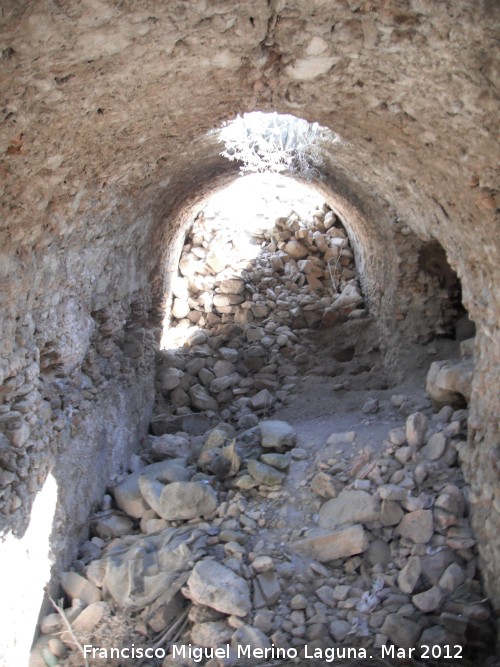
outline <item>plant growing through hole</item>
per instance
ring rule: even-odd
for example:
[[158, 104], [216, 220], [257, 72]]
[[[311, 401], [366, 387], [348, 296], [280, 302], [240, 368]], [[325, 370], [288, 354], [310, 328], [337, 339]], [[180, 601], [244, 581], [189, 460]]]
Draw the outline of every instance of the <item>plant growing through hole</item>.
[[226, 146], [220, 154], [232, 161], [242, 162], [241, 171], [246, 172], [281, 172], [286, 171], [297, 174], [309, 180], [320, 175], [315, 167], [323, 165], [321, 146], [324, 140], [328, 138], [330, 142], [338, 141], [338, 137], [327, 128], [290, 115], [282, 115], [275, 113], [256, 112], [237, 116], [236, 119], [222, 127], [218, 132], [220, 141]]

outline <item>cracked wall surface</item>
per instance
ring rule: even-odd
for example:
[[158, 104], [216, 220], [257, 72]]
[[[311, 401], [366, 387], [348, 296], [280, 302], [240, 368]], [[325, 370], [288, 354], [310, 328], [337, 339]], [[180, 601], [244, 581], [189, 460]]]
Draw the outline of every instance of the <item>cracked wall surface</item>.
[[239, 113], [257, 110], [292, 114], [332, 129], [341, 139], [325, 149], [313, 184], [346, 221], [364, 274], [364, 289], [386, 341], [388, 363], [397, 375], [399, 347], [416, 342], [421, 312], [415, 308], [415, 259], [423, 243], [438, 240], [462, 283], [464, 304], [477, 327], [475, 372], [471, 405], [469, 449], [464, 460], [486, 584], [496, 608], [500, 607], [500, 509], [498, 431], [498, 371], [500, 362], [498, 228], [498, 28], [499, 10], [496, 2], [408, 0], [260, 0], [250, 4], [233, 1], [77, 0], [5, 1], [0, 10], [0, 142], [2, 337], [0, 434], [2, 524], [22, 535], [34, 497], [51, 469], [61, 486], [53, 543], [60, 561], [70, 560], [91, 510], [112, 475], [124, 465], [145, 431], [153, 401], [153, 361], [168, 270], [178, 260], [173, 249], [194, 205], [235, 177], [237, 167], [221, 157], [216, 137], [206, 133]]

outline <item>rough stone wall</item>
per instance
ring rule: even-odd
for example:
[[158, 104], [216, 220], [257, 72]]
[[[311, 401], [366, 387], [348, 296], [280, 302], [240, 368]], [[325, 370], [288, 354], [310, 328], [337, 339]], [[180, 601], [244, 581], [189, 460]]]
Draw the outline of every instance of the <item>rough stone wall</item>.
[[498, 366], [500, 358], [498, 315], [500, 308], [497, 210], [499, 205], [497, 160], [498, 76], [495, 59], [499, 12], [497, 2], [406, 0], [292, 0], [160, 2], [153, 0], [5, 1], [0, 10], [0, 88], [2, 92], [0, 144], [2, 323], [2, 429], [2, 463], [16, 477], [2, 487], [6, 525], [19, 525], [55, 456], [60, 477], [65, 480], [76, 459], [91, 489], [60, 498], [60, 515], [74, 518], [79, 502], [79, 526], [112, 469], [122, 463], [145, 422], [151, 394], [151, 349], [163, 279], [157, 272], [168, 264], [168, 248], [183, 220], [182, 210], [229, 179], [233, 167], [217, 157], [216, 142], [204, 133], [240, 112], [256, 110], [290, 113], [329, 127], [341, 137], [323, 164], [317, 187], [326, 191], [333, 206], [362, 213], [350, 223], [366, 273], [366, 289], [394, 348], [398, 329], [390, 326], [409, 297], [398, 271], [404, 270], [408, 242], [396, 230], [408, 227], [413, 235], [413, 252], [418, 253], [418, 241], [438, 240], [462, 283], [464, 304], [478, 328], [470, 437], [470, 457], [465, 461], [487, 585], [496, 605], [500, 606], [500, 555], [498, 481]]

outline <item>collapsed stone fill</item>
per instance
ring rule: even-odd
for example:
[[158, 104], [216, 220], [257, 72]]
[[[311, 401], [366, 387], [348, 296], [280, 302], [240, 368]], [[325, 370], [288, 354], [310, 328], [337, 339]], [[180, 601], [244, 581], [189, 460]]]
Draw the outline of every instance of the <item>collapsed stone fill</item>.
[[[309, 336], [311, 330], [367, 317], [355, 267], [354, 256], [343, 224], [326, 204], [310, 213], [310, 220], [302, 220], [296, 213], [276, 219], [275, 225], [247, 232], [219, 228], [216, 220], [199, 215], [188, 232], [179, 263], [179, 275], [172, 280], [173, 300], [169, 338], [180, 343], [187, 339], [183, 347], [159, 353], [156, 413], [163, 416], [188, 414], [192, 411], [209, 411], [223, 418], [250, 424], [257, 414], [269, 413], [277, 402], [287, 402], [296, 385], [297, 374], [308, 365], [312, 351]], [[159, 417], [155, 422], [155, 431], [159, 428]]]
[[[218, 219], [198, 215], [187, 232], [172, 290], [171, 326], [164, 338], [178, 345], [157, 352], [156, 405], [148, 436], [126, 472], [116, 476], [92, 521], [90, 539], [81, 544], [78, 558], [61, 578], [71, 633], [58, 612], [45, 615], [32, 655], [32, 666], [57, 660], [61, 667], [81, 667], [83, 658], [74, 648], [74, 639], [109, 651], [114, 648], [158, 649], [162, 667], [187, 667], [195, 662], [173, 647], [190, 646], [199, 652], [206, 667], [259, 666], [261, 658], [240, 656], [238, 646], [248, 646], [259, 655], [276, 647], [314, 666], [313, 652], [349, 647], [373, 653], [391, 645], [405, 649], [429, 644], [444, 652], [451, 646], [466, 660], [491, 656], [494, 639], [493, 615], [481, 585], [468, 506], [468, 490], [458, 463], [466, 455], [467, 409], [454, 409], [457, 392], [467, 400], [472, 340], [461, 342], [463, 356], [457, 367], [442, 359], [432, 363], [426, 386], [433, 402], [423, 392], [422, 374], [398, 393], [388, 388], [371, 316], [365, 306], [349, 240], [341, 222], [327, 205], [320, 205], [306, 220], [294, 213], [253, 230], [247, 237], [232, 235]], [[442, 356], [450, 350], [451, 341], [437, 339], [427, 354]], [[137, 658], [123, 655], [121, 665], [137, 665]], [[210, 651], [230, 646], [223, 660]]]

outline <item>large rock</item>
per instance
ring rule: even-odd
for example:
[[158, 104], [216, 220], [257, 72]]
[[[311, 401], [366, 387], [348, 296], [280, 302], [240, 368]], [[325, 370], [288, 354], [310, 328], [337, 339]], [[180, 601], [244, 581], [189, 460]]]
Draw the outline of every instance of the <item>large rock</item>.
[[328, 499], [336, 497], [341, 488], [340, 483], [333, 477], [322, 471], [320, 471], [311, 479], [311, 490], [318, 495]]
[[181, 319], [185, 318], [188, 314], [190, 310], [189, 304], [185, 299], [175, 298], [173, 302], [172, 311], [172, 316], [177, 319]]
[[440, 432], [436, 432], [429, 437], [427, 444], [423, 447], [421, 451], [422, 455], [425, 460], [434, 461], [438, 460], [444, 453], [447, 445], [447, 439], [444, 433]]
[[250, 398], [250, 404], [253, 409], [257, 411], [269, 410], [273, 406], [277, 399], [269, 392], [269, 390], [264, 388], [256, 394]]
[[272, 605], [278, 601], [281, 595], [281, 589], [277, 575], [274, 571], [266, 571], [258, 574], [253, 580], [254, 596], [254, 607], [256, 609]]
[[432, 588], [417, 594], [412, 597], [412, 601], [415, 607], [424, 613], [430, 613], [438, 610], [441, 606], [444, 600], [445, 593], [438, 586], [433, 586]]
[[417, 412], [408, 416], [406, 423], [406, 437], [409, 447], [418, 448], [424, 444], [428, 425], [427, 418], [423, 413]]
[[207, 437], [198, 458], [198, 465], [202, 470], [215, 473], [218, 477], [223, 478], [237, 473], [240, 466], [241, 460], [236, 450], [236, 443], [235, 439], [236, 433], [235, 429], [229, 424], [221, 423], [207, 433]]
[[331, 434], [327, 440], [326, 443], [327, 446], [334, 445], [339, 445], [347, 443], [353, 443], [356, 437], [356, 432], [350, 431], [351, 432], [338, 433], [336, 432]]
[[296, 433], [292, 426], [286, 422], [274, 420], [267, 420], [259, 422], [259, 429], [261, 436], [261, 445], [265, 448], [269, 448], [280, 449], [284, 447], [292, 447], [296, 445], [297, 439]]
[[244, 283], [242, 279], [234, 278], [228, 278], [222, 280], [219, 285], [217, 289], [218, 292], [224, 294], [233, 294], [237, 295], [242, 293], [244, 290]]
[[411, 620], [403, 617], [398, 614], [389, 614], [386, 618], [379, 632], [388, 637], [391, 643], [400, 648], [408, 649], [416, 647], [422, 628], [418, 624]]
[[199, 410], [208, 410], [217, 411], [218, 406], [217, 402], [214, 398], [210, 396], [206, 390], [202, 385], [197, 384], [192, 386], [189, 390], [189, 395], [191, 398], [192, 405]]
[[191, 627], [191, 641], [198, 646], [216, 648], [228, 642], [235, 631], [224, 621], [204, 621], [206, 622], [196, 623]]
[[[162, 482], [185, 481], [189, 478], [189, 472], [185, 469], [186, 459], [171, 459], [173, 460], [164, 461], [149, 465], [136, 472], [131, 474], [120, 484], [113, 489], [113, 493], [117, 506], [133, 518], [141, 518], [150, 506], [145, 500], [139, 486], [139, 478], [142, 476], [152, 481], [158, 480]], [[164, 439], [170, 436], [163, 436]], [[155, 438], [155, 440], [160, 440], [160, 438]]]
[[457, 563], [450, 564], [441, 577], [439, 581], [439, 588], [451, 594], [453, 594], [457, 588], [463, 584], [466, 578], [463, 568]]
[[248, 472], [253, 478], [261, 484], [272, 486], [282, 484], [285, 478], [285, 474], [279, 471], [275, 468], [271, 466], [251, 458], [248, 462]]
[[197, 563], [190, 575], [187, 584], [189, 597], [197, 604], [207, 606], [223, 613], [242, 617], [247, 615], [251, 609], [250, 590], [246, 581], [224, 566], [213, 560], [206, 559]]
[[75, 632], [89, 635], [100, 622], [105, 614], [109, 611], [109, 605], [105, 602], [94, 602], [83, 610], [72, 623], [72, 627]]
[[470, 401], [472, 385], [472, 380], [474, 372], [474, 363], [472, 358], [465, 358], [458, 361], [436, 361], [431, 364], [427, 377], [426, 386], [426, 390], [434, 402], [439, 407], [445, 405], [452, 405], [456, 407], [463, 407], [464, 403]]
[[321, 506], [319, 513], [319, 525], [323, 528], [335, 528], [344, 524], [351, 524], [369, 522], [377, 520], [380, 515], [380, 508], [378, 498], [364, 491], [358, 490], [344, 490], [335, 498], [330, 499]]
[[179, 386], [182, 378], [184, 376], [184, 372], [177, 368], [168, 368], [161, 372], [159, 378], [162, 392], [169, 392]]
[[123, 516], [121, 513], [111, 512], [103, 516], [99, 516], [92, 524], [93, 530], [97, 536], [105, 540], [110, 540], [114, 538], [130, 534], [133, 530], [133, 522], [129, 517]]
[[358, 289], [356, 285], [352, 284], [348, 284], [343, 290], [342, 292], [334, 302], [331, 308], [335, 311], [346, 309], [352, 309], [364, 302], [363, 301], [363, 298]]
[[213, 298], [213, 303], [216, 308], [232, 306], [241, 304], [244, 300], [244, 297], [240, 294], [229, 294], [225, 293], [223, 294], [215, 294]]
[[284, 248], [284, 252], [292, 259], [299, 260], [304, 258], [308, 256], [308, 251], [306, 247], [299, 241], [295, 240], [291, 240], [287, 242]]
[[361, 525], [354, 525], [331, 532], [319, 530], [312, 532], [310, 536], [291, 544], [291, 549], [323, 562], [349, 557], [366, 551], [369, 545], [368, 537], [364, 529]]
[[[263, 632], [255, 626], [244, 625], [236, 630], [232, 638], [231, 644], [233, 648], [242, 647], [250, 647], [250, 652], [260, 651], [260, 655], [266, 655], [265, 651], [272, 648], [271, 640]], [[254, 667], [258, 664], [263, 664], [260, 659], [257, 664], [255, 658], [242, 656], [238, 661], [238, 667]]]
[[399, 524], [399, 523], [404, 515], [404, 511], [399, 503], [399, 502], [391, 500], [383, 500], [381, 506], [381, 511], [380, 520], [383, 526], [393, 526]]
[[87, 606], [95, 602], [99, 602], [101, 599], [101, 591], [86, 579], [80, 575], [74, 572], [65, 572], [61, 574], [61, 586], [71, 600], [79, 599]]
[[428, 510], [420, 509], [404, 515], [398, 526], [399, 533], [404, 537], [410, 539], [414, 542], [424, 544], [429, 542], [434, 532], [434, 524], [432, 511]]
[[172, 434], [165, 434], [161, 436], [151, 436], [149, 439], [149, 451], [154, 459], [160, 460], [185, 456], [189, 453], [190, 445], [190, 440], [184, 437]]
[[215, 509], [217, 505], [217, 496], [214, 490], [207, 484], [200, 482], [175, 482], [165, 485], [155, 480], [151, 480], [147, 477], [139, 477], [139, 484], [142, 495], [151, 508], [162, 518], [168, 520], [187, 520], [210, 515]]
[[450, 548], [445, 548], [435, 553], [428, 554], [422, 557], [422, 573], [423, 579], [433, 586], [439, 583], [442, 576], [449, 566], [454, 563], [457, 563], [458, 557]]

